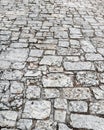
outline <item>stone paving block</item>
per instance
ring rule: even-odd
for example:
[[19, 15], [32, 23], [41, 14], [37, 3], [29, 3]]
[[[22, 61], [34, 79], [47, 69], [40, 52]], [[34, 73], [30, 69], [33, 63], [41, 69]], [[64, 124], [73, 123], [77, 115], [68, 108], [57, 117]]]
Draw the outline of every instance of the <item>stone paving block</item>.
[[26, 102], [24, 110], [22, 116], [24, 118], [26, 118], [33, 119], [31, 118], [36, 119], [45, 119], [49, 117], [50, 115], [51, 109], [51, 105], [50, 101], [46, 101], [44, 100], [42, 101], [28, 101]]

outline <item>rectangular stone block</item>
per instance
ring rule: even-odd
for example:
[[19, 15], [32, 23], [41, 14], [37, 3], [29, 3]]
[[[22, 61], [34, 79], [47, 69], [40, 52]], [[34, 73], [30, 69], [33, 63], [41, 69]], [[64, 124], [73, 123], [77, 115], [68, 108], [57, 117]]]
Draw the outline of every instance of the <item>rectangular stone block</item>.
[[65, 70], [74, 71], [74, 70], [78, 71], [83, 70], [81, 71], [86, 70], [95, 70], [93, 63], [89, 62], [64, 62], [64, 65], [63, 63]]
[[45, 75], [42, 79], [42, 82], [44, 87], [73, 87], [73, 79], [72, 75], [58, 74], [50, 74], [46, 76]]

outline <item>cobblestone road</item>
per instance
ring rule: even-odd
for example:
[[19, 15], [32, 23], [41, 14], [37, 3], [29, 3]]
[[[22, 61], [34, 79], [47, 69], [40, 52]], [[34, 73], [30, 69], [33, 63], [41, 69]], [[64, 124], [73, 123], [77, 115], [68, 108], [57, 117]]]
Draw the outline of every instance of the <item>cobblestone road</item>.
[[0, 0], [0, 130], [104, 130], [104, 0]]

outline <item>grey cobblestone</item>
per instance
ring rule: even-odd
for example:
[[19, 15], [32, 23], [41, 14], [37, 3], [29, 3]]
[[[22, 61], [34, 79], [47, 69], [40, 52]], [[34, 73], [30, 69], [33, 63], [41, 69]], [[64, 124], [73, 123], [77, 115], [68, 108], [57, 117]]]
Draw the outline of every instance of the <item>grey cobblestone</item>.
[[0, 130], [104, 130], [104, 0], [40, 0], [0, 0]]

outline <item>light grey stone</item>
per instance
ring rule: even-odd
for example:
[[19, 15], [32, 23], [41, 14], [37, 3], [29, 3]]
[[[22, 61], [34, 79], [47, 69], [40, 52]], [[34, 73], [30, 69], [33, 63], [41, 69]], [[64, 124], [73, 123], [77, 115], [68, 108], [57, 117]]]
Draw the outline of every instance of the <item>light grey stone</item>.
[[27, 71], [25, 74], [26, 77], [34, 77], [41, 76], [41, 71], [33, 71], [29, 70], [31, 71]]
[[2, 81], [1, 79], [0, 84], [0, 93], [4, 93], [3, 92], [8, 90], [9, 89], [9, 85], [10, 85], [9, 81]]
[[99, 72], [104, 72], [104, 61], [96, 61], [95, 64], [95, 66]]
[[73, 70], [83, 70], [81, 71], [86, 70], [95, 70], [94, 65], [90, 62], [64, 62], [64, 65], [63, 63], [65, 70], [75, 71]]
[[11, 64], [9, 61], [6, 61], [0, 60], [0, 69], [9, 69]]
[[11, 67], [12, 69], [16, 69], [20, 70], [24, 68], [26, 63], [24, 62], [16, 62], [12, 64]]
[[104, 118], [99, 117], [91, 115], [76, 114], [71, 114], [71, 120], [70, 124], [75, 128], [81, 128], [79, 129], [84, 128], [82, 129], [86, 128], [85, 129], [100, 130], [103, 130], [104, 128]]
[[37, 57], [41, 57], [43, 54], [43, 50], [33, 49], [31, 50], [29, 55], [32, 56]]
[[56, 98], [54, 101], [54, 108], [59, 109], [67, 109], [67, 100], [62, 98]]
[[43, 77], [42, 80], [43, 86], [46, 87], [73, 87], [73, 79], [71, 75], [59, 74], [48, 74], [48, 75]]
[[74, 99], [72, 100], [77, 99], [75, 100], [84, 99], [91, 99], [91, 93], [89, 88], [63, 88], [63, 98], [70, 99]]
[[40, 101], [28, 101], [26, 102], [24, 110], [22, 116], [24, 118], [28, 118], [41, 119], [45, 119], [49, 117], [50, 115], [51, 109], [51, 105], [50, 101], [42, 100]]
[[28, 86], [26, 92], [26, 98], [31, 99], [40, 98], [40, 88], [36, 86], [32, 85], [30, 86]]
[[73, 130], [67, 126], [67, 125], [63, 123], [59, 123], [58, 127], [59, 125], [59, 129], [57, 130]]
[[88, 52], [90, 53], [93, 52], [91, 53], [96, 52], [96, 50], [94, 46], [93, 46], [91, 42], [83, 40], [80, 42], [80, 44], [81, 46], [84, 51], [84, 52]]
[[104, 90], [100, 88], [96, 87], [92, 88], [92, 90], [96, 99], [104, 99]]
[[15, 126], [18, 114], [16, 111], [0, 111], [0, 126], [3, 127], [14, 127]]
[[49, 120], [39, 120], [36, 122], [35, 129], [32, 130], [56, 130], [56, 127], [57, 123], [52, 121], [51, 119]]
[[100, 73], [99, 75], [99, 79], [101, 83], [104, 83], [104, 73]]
[[104, 101], [100, 100], [102, 101], [91, 102], [89, 106], [90, 113], [93, 114], [100, 114], [104, 115]]
[[42, 65], [42, 64], [47, 65], [55, 66], [54, 65], [60, 66], [62, 61], [62, 57], [60, 56], [44, 56], [40, 62], [39, 64]]
[[94, 86], [99, 85], [99, 80], [97, 74], [94, 72], [78, 72], [76, 76], [76, 78], [78, 82], [79, 83], [84, 86], [90, 86], [90, 87]]
[[88, 106], [87, 102], [83, 101], [70, 101], [69, 104], [69, 111], [72, 112], [87, 112], [88, 108]]
[[102, 55], [94, 53], [87, 53], [85, 56], [86, 60], [91, 61], [97, 61], [104, 60], [104, 57], [103, 59]]
[[10, 70], [5, 70], [7, 71], [4, 71], [1, 77], [1, 79], [6, 80], [20, 80], [22, 78], [23, 74], [24, 73], [18, 70], [12, 70], [14, 71]]
[[31, 130], [32, 126], [32, 120], [26, 119], [21, 119], [19, 120], [18, 120], [17, 124], [17, 128], [24, 130]]
[[23, 83], [18, 82], [16, 81], [12, 81], [11, 83], [10, 92], [14, 94], [19, 94], [23, 92], [24, 88], [24, 87]]
[[4, 52], [1, 53], [0, 60], [4, 60], [13, 61], [17, 61], [15, 62], [20, 61], [26, 61], [26, 60], [28, 56], [29, 49], [16, 49], [10, 48], [8, 49]]
[[56, 98], [60, 96], [60, 91], [58, 89], [54, 88], [47, 88], [43, 90], [43, 95], [42, 93], [43, 97], [44, 98], [48, 98], [46, 99], [51, 98]]
[[54, 114], [55, 121], [60, 122], [65, 122], [66, 116], [66, 111], [62, 110], [55, 110], [55, 116]]
[[104, 56], [104, 48], [99, 48], [97, 49], [99, 53], [103, 56]]

